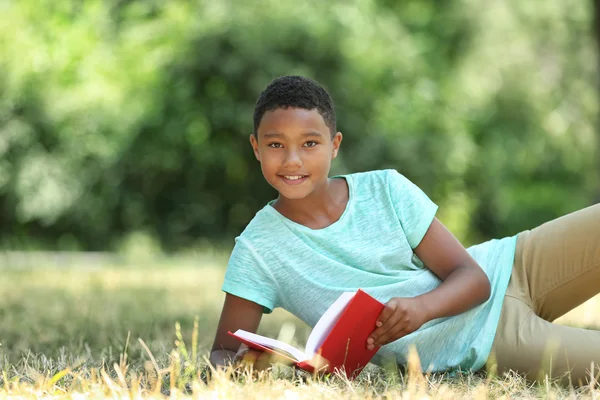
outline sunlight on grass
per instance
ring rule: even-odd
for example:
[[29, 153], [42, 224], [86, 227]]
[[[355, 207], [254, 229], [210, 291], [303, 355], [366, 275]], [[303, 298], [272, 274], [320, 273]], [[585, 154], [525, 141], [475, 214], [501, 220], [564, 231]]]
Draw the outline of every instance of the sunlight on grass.
[[[95, 398], [133, 398], [172, 397], [321, 399], [340, 398], [492, 398], [502, 397], [535, 398], [543, 397], [564, 398], [569, 397], [592, 398], [600, 394], [596, 389], [582, 388], [572, 391], [550, 383], [546, 385], [529, 385], [516, 375], [497, 377], [480, 374], [466, 374], [451, 377], [443, 374], [423, 375], [413, 370], [407, 374], [400, 373], [395, 366], [380, 368], [370, 364], [356, 381], [351, 382], [339, 376], [313, 376], [276, 363], [270, 371], [257, 372], [242, 368], [214, 371], [206, 363], [224, 297], [220, 289], [224, 271], [224, 258], [192, 258], [163, 260], [159, 263], [139, 265], [103, 265], [96, 268], [76, 267], [3, 268], [0, 284], [0, 344], [0, 396]], [[259, 332], [277, 338], [282, 326], [294, 325], [294, 344], [299, 346], [305, 342], [310, 330], [304, 323], [281, 309], [264, 317]], [[597, 297], [563, 317], [559, 322], [583, 326], [599, 326]], [[410, 362], [418, 364], [418, 356]]]

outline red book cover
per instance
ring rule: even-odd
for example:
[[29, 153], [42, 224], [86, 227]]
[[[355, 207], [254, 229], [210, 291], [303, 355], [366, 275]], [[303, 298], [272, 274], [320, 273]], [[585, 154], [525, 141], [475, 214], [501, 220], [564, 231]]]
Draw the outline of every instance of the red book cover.
[[345, 292], [326, 312], [315, 326], [307, 343], [307, 352], [305, 353], [284, 343], [240, 330], [230, 334], [249, 347], [257, 350], [275, 354], [300, 368], [309, 372], [332, 372], [338, 370], [346, 375], [349, 379], [354, 379], [373, 357], [379, 348], [368, 350], [366, 340], [376, 327], [375, 322], [385, 305], [380, 302], [360, 289], [354, 294]]

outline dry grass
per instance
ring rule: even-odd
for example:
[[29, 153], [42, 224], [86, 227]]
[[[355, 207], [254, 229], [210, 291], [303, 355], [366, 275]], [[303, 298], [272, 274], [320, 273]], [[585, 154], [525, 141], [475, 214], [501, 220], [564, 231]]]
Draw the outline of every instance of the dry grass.
[[[214, 372], [207, 365], [206, 360], [223, 299], [220, 289], [224, 260], [220, 258], [200, 258], [196, 261], [172, 260], [167, 264], [88, 268], [73, 266], [68, 268], [46, 267], [19, 269], [3, 268], [0, 284], [0, 396], [67, 398], [93, 397], [134, 398], [170, 397], [319, 399], [344, 398], [568, 398], [594, 398], [600, 396], [600, 390], [592, 388], [566, 389], [549, 382], [537, 385], [528, 384], [516, 375], [493, 377], [482, 374], [467, 374], [451, 377], [442, 374], [425, 376], [417, 373], [400, 374], [395, 367], [380, 368], [370, 364], [356, 381], [350, 382], [339, 376], [314, 377], [278, 364], [270, 371], [258, 373], [242, 368]], [[286, 312], [279, 310], [264, 318], [260, 331], [264, 334], [277, 336], [282, 323], [294, 324], [296, 344], [305, 343], [309, 328]], [[599, 299], [595, 298], [562, 318], [559, 322], [590, 327], [600, 327]], [[417, 357], [411, 365], [418, 363]]]

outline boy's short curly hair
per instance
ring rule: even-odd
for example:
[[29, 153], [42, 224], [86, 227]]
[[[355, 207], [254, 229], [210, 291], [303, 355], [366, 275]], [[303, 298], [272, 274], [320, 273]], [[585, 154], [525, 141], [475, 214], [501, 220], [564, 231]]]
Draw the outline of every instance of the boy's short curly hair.
[[300, 108], [308, 110], [317, 110], [324, 120], [325, 124], [329, 127], [332, 139], [336, 132], [336, 119], [333, 102], [329, 94], [320, 84], [313, 80], [302, 76], [283, 76], [273, 80], [263, 91], [260, 95], [257, 101], [254, 112], [254, 134], [256, 134], [260, 123], [265, 113], [280, 108]]

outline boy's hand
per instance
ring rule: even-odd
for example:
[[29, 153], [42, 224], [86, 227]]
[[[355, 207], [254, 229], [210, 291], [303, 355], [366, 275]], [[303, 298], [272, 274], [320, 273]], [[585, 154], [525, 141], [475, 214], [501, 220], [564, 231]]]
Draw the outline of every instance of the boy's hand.
[[419, 329], [427, 320], [426, 313], [421, 301], [417, 298], [408, 298], [394, 297], [388, 302], [378, 318], [376, 324], [377, 328], [373, 332], [367, 340], [367, 348], [370, 350], [376, 347], [390, 343]]
[[242, 344], [236, 354], [235, 359], [236, 362], [242, 365], [253, 366], [254, 371], [259, 371], [268, 369], [271, 365], [271, 358], [269, 353], [263, 352], [248, 348], [248, 345]]

